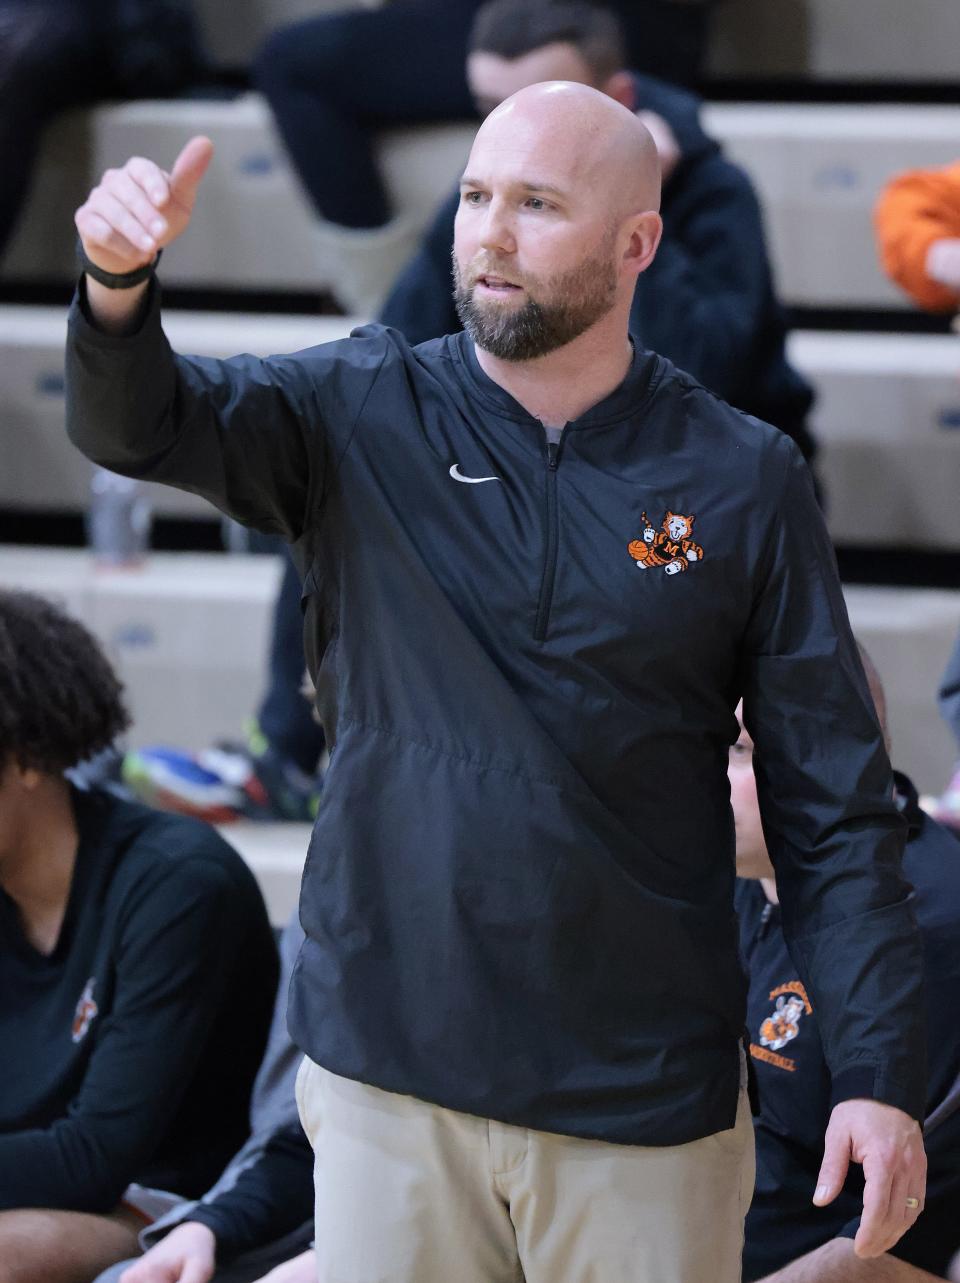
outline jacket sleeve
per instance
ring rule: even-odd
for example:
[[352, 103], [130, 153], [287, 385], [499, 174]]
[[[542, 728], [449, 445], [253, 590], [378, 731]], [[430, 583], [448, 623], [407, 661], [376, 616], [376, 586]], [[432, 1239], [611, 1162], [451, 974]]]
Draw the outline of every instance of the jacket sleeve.
[[239, 1175], [234, 1185], [210, 1201], [197, 1204], [185, 1219], [207, 1225], [217, 1238], [217, 1264], [227, 1264], [237, 1256], [283, 1237], [312, 1219], [314, 1208], [312, 1151], [298, 1121], [276, 1132], [252, 1162]]
[[459, 331], [461, 327], [454, 304], [451, 262], [455, 218], [459, 200], [459, 191], [455, 191], [440, 207], [418, 251], [396, 281], [381, 312], [380, 322], [400, 331], [411, 345]]
[[665, 221], [665, 233], [641, 289], [670, 307], [670, 344], [664, 355], [726, 401], [735, 398], [743, 380], [743, 371], [754, 363], [754, 354], [764, 324], [769, 320], [770, 272], [759, 205], [747, 177], [737, 168], [717, 155], [702, 178]]
[[831, 546], [815, 499], [809, 472], [792, 443], [780, 436], [775, 449], [788, 460], [765, 556], [758, 567], [758, 591], [745, 640], [744, 721], [756, 745], [755, 763], [763, 828], [776, 875], [786, 942], [815, 1008], [833, 1086], [833, 1102], [856, 1097], [875, 1098], [923, 1119], [926, 1089], [921, 943], [900, 870], [906, 828], [894, 801], [892, 772], [848, 620]]
[[225, 996], [234, 950], [242, 945], [246, 909], [227, 870], [208, 858], [184, 860], [155, 878], [143, 878], [125, 907], [118, 943], [114, 1002], [103, 1022], [83, 1080], [65, 1115], [48, 1127], [0, 1135], [0, 1208], [43, 1207], [102, 1213], [112, 1210], [140, 1166], [154, 1153], [193, 1076], [209, 1024]]
[[929, 248], [936, 240], [960, 237], [960, 163], [940, 170], [911, 171], [894, 178], [881, 193], [874, 210], [874, 221], [881, 264], [887, 275], [909, 295], [918, 306], [936, 312], [954, 311], [960, 303], [958, 293], [931, 279], [926, 273], [926, 259]]
[[143, 321], [130, 336], [108, 336], [93, 325], [86, 310], [83, 282], [69, 316], [66, 358], [67, 434], [89, 459], [114, 472], [171, 485], [203, 496], [237, 521], [294, 541], [300, 537], [315, 507], [322, 502], [325, 480], [341, 455], [387, 350], [384, 337], [343, 340], [291, 355], [262, 358], [246, 355], [224, 360], [174, 355], [160, 325], [159, 286], [152, 284]]

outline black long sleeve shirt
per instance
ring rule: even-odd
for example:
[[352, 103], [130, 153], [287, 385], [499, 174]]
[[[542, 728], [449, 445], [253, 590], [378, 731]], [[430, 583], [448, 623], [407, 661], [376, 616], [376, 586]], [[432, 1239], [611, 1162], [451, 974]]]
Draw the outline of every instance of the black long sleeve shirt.
[[49, 957], [36, 951], [23, 935], [15, 905], [0, 891], [0, 1208], [41, 1207], [96, 1212], [111, 1211], [131, 1182], [192, 1196], [205, 1190], [246, 1135], [250, 1091], [265, 1043], [277, 974], [276, 951], [258, 886], [243, 861], [208, 825], [156, 812], [101, 792], [73, 792], [80, 841], [68, 905], [57, 945]]
[[162, 335], [156, 287], [136, 334], [105, 336], [74, 306], [68, 351], [68, 432], [101, 465], [200, 492], [241, 521], [286, 535], [304, 573], [305, 645], [332, 757], [304, 874], [300, 914], [306, 937], [290, 990], [290, 1029], [297, 1044], [329, 1071], [459, 1110], [543, 1130], [628, 1143], [672, 1146], [734, 1125], [746, 993], [733, 906], [734, 848], [726, 764], [739, 697], [758, 752], [760, 805], [780, 882], [789, 944], [818, 1008], [836, 1098], [871, 1095], [921, 1116], [924, 1098], [920, 946], [900, 872], [904, 825], [892, 800], [891, 771], [851, 633], [830, 547], [805, 462], [786, 436], [731, 409], [660, 357], [637, 348], [624, 382], [548, 444], [541, 424], [484, 373], [465, 334], [414, 347], [381, 326], [289, 357], [176, 358]]

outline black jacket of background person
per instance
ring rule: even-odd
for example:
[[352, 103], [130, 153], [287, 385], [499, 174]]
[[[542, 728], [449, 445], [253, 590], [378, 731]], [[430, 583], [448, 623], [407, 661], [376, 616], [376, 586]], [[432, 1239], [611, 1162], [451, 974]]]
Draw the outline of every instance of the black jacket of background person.
[[69, 436], [107, 468], [190, 488], [242, 521], [292, 540], [304, 577], [306, 655], [332, 754], [304, 875], [300, 917], [307, 936], [292, 981], [289, 1016], [293, 1040], [328, 1071], [459, 1110], [552, 1132], [646, 1145], [675, 1145], [734, 1125], [746, 997], [733, 907], [734, 845], [726, 766], [739, 694], [770, 780], [759, 783], [801, 973], [818, 998], [838, 1095], [875, 1095], [921, 1116], [925, 1089], [920, 1002], [920, 946], [899, 872], [904, 827], [807, 466], [788, 437], [732, 410], [661, 358], [637, 348], [625, 382], [547, 445], [542, 425], [483, 373], [464, 333], [411, 349], [395, 331], [366, 326], [350, 338], [283, 358], [175, 358], [163, 337], [157, 288], [135, 336], [104, 336], [73, 307], [67, 358]]
[[[747, 174], [724, 157], [717, 143], [705, 134], [699, 122], [700, 98], [646, 76], [635, 75], [636, 108], [654, 111], [670, 124], [683, 155], [662, 193], [664, 232], [654, 263], [638, 279], [631, 316], [631, 330], [643, 346], [664, 356], [730, 403], [790, 434], [809, 460], [816, 446], [805, 424], [814, 397], [810, 387], [785, 358], [785, 318], [775, 298], [758, 200]], [[442, 204], [419, 250], [398, 279], [381, 312], [382, 323], [399, 329], [413, 345], [460, 329], [452, 297], [451, 252], [459, 192], [455, 192]]]
[[[811, 1204], [823, 1151], [823, 1136], [830, 1109], [830, 1078], [820, 1038], [818, 1003], [810, 1001], [786, 946], [778, 909], [768, 904], [759, 883], [738, 881], [736, 896], [743, 952], [749, 971], [748, 1025], [761, 1108], [755, 1123], [757, 1150], [757, 1188], [746, 1224], [744, 1279], [763, 1278], [836, 1237], [855, 1237], [863, 1199], [862, 1172], [854, 1167], [840, 1197], [825, 1209]], [[960, 842], [920, 810], [911, 781], [897, 774], [897, 793], [909, 825], [903, 871], [916, 888], [913, 904], [924, 947], [929, 1076], [924, 1140], [929, 1163], [925, 1210], [913, 1228], [890, 1250], [894, 1255], [938, 1277], [945, 1277], [951, 1257], [960, 1247], [960, 1034], [956, 1017], [960, 977]]]
[[43, 1207], [103, 1213], [113, 1208], [131, 1182], [189, 1195], [205, 1190], [247, 1134], [250, 1091], [266, 1041], [278, 970], [275, 947], [259, 890], [244, 862], [211, 828], [197, 821], [155, 812], [105, 793], [73, 791], [80, 842], [66, 914], [54, 953], [41, 956], [23, 936], [14, 904], [0, 891], [0, 1208]]

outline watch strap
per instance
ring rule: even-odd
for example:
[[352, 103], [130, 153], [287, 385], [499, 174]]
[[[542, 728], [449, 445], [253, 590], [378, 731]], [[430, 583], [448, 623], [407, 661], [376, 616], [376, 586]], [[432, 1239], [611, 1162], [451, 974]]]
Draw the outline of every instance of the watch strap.
[[110, 273], [99, 267], [89, 259], [81, 243], [78, 239], [77, 246], [78, 263], [82, 271], [109, 289], [125, 289], [132, 288], [149, 279], [154, 272], [162, 255], [162, 249], [158, 250], [156, 256], [151, 262], [129, 272], [123, 273]]

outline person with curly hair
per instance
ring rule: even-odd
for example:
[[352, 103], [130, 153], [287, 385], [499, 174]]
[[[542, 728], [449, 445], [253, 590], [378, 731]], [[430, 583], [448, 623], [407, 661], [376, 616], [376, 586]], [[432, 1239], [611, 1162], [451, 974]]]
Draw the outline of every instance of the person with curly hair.
[[245, 863], [212, 829], [196, 820], [162, 814], [98, 789], [82, 790], [68, 777], [70, 769], [108, 746], [130, 724], [120, 683], [96, 641], [84, 627], [50, 602], [22, 591], [0, 591], [0, 1043], [3, 1065], [0, 1098], [0, 1279], [8, 1283], [83, 1283], [135, 1250], [138, 1231], [172, 1200], [202, 1193], [246, 1135], [251, 1086], [265, 1046], [277, 978], [276, 950], [260, 891]]

